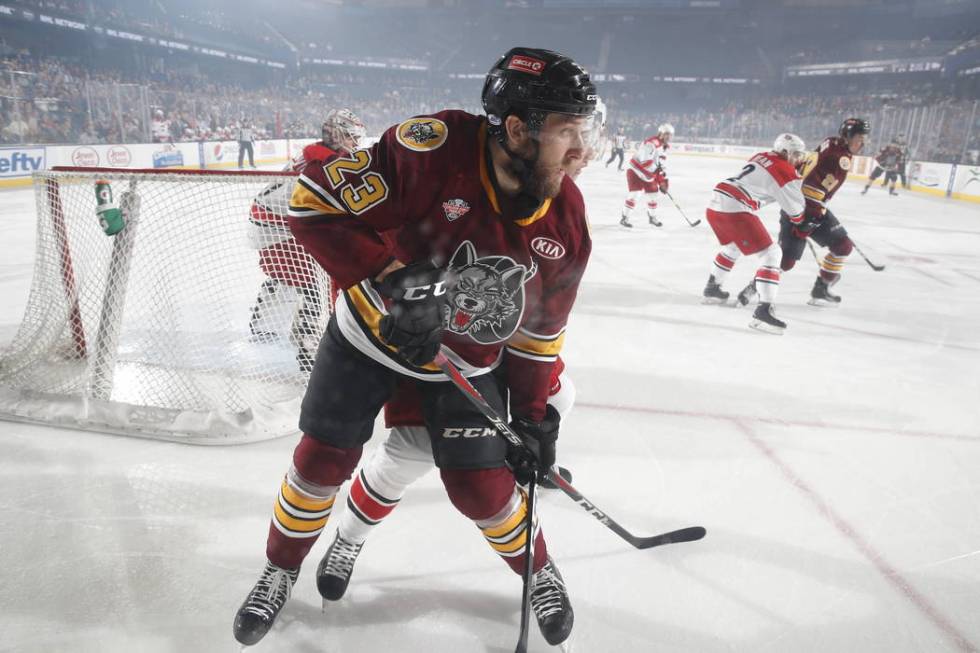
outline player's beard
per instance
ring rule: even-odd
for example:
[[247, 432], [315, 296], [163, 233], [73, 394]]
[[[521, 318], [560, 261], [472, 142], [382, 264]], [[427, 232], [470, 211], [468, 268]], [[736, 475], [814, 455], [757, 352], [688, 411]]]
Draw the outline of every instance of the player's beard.
[[541, 201], [556, 197], [560, 191], [565, 174], [557, 174], [558, 170], [562, 170], [561, 166], [552, 164], [545, 165], [538, 161], [527, 181], [524, 190], [525, 193], [534, 197]]

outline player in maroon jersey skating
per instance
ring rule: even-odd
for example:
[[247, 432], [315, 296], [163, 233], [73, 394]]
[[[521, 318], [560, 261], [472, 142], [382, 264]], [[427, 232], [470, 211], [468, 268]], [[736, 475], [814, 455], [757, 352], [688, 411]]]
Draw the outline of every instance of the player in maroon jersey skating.
[[[820, 263], [820, 271], [812, 288], [809, 303], [816, 306], [836, 306], [842, 299], [829, 289], [838, 281], [845, 261], [854, 248], [846, 230], [827, 205], [842, 185], [852, 165], [852, 157], [861, 151], [871, 130], [869, 121], [859, 118], [848, 118], [842, 122], [837, 136], [825, 139], [804, 165], [802, 190], [806, 205], [803, 214], [795, 218], [781, 211], [779, 241], [782, 251], [781, 268], [783, 272], [791, 270], [803, 255], [808, 237], [828, 251]], [[752, 283], [739, 294], [749, 301], [757, 295]]]
[[[564, 340], [565, 326], [591, 249], [582, 197], [571, 177], [586, 154], [597, 94], [588, 74], [568, 57], [546, 50], [515, 48], [503, 56], [488, 73], [483, 92], [484, 118], [453, 110], [412, 118], [389, 129], [373, 147], [306, 164], [291, 199], [289, 224], [296, 238], [344, 289], [317, 353], [300, 416], [302, 436], [282, 484], [267, 538], [265, 570], [236, 615], [234, 633], [242, 644], [253, 644], [267, 634], [288, 597], [303, 561], [327, 521], [340, 485], [352, 475], [377, 416], [399, 383], [413, 383], [418, 394], [434, 457], [451, 503], [481, 530], [488, 543], [516, 573], [522, 569], [525, 538], [534, 539], [530, 603], [547, 642], [561, 644], [571, 633], [573, 613], [563, 581], [538, 526], [525, 533], [526, 496], [516, 483], [511, 467], [522, 475], [554, 465], [559, 412], [547, 403], [553, 367]], [[530, 450], [510, 450], [495, 430], [431, 361], [440, 351], [459, 367], [499, 414], [507, 414]]]

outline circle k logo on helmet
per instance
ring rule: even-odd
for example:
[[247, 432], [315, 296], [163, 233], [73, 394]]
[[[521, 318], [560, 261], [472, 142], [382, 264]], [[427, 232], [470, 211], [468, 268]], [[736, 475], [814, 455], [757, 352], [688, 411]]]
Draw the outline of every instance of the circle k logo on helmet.
[[514, 55], [511, 59], [506, 69], [514, 70], [531, 74], [538, 76], [543, 72], [546, 64], [542, 60], [524, 55]]

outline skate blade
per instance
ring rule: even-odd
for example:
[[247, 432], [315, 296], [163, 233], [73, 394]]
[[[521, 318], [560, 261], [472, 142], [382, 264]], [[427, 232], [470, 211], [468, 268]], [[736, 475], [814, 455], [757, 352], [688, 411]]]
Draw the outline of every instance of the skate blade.
[[821, 308], [835, 308], [839, 307], [840, 303], [838, 302], [830, 302], [826, 300], [814, 298], [812, 298], [806, 303], [809, 305]]
[[566, 640], [558, 645], [559, 650], [563, 653], [572, 653], [573, 647], [573, 640], [570, 635]]
[[725, 305], [728, 299], [722, 299], [710, 297], [703, 297], [701, 303], [705, 305]]
[[753, 320], [748, 327], [758, 330], [758, 331], [774, 335], [783, 335], [785, 331], [785, 328], [777, 327], [764, 322], [760, 320]]

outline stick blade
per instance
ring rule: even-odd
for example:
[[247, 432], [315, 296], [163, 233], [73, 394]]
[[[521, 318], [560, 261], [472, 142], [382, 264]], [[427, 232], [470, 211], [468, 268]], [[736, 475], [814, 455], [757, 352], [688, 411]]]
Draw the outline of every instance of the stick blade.
[[706, 529], [700, 526], [693, 526], [650, 537], [642, 538], [637, 538], [632, 544], [639, 549], [645, 549], [668, 544], [696, 541], [706, 537]]

